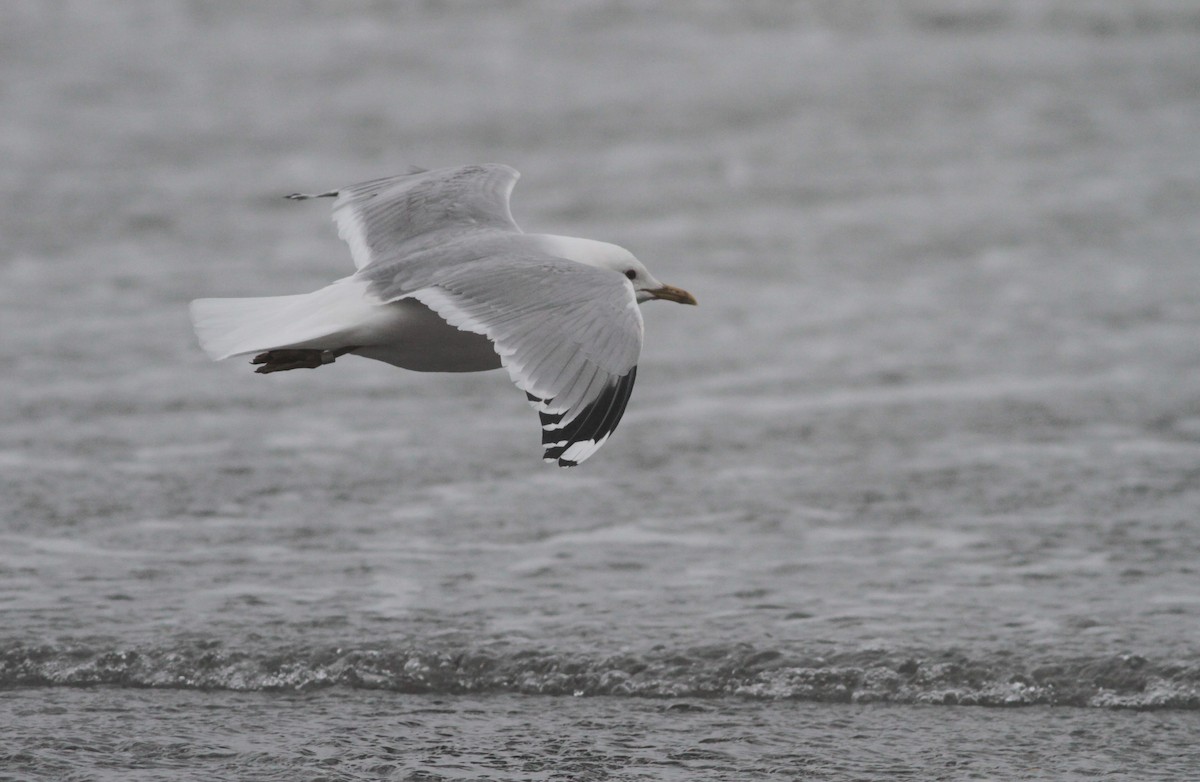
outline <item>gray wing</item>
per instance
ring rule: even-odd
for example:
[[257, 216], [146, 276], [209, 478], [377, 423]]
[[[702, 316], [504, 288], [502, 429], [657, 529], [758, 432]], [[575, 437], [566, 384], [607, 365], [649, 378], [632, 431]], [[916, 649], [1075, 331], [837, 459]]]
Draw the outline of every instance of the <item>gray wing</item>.
[[[356, 268], [360, 270], [380, 264], [391, 264], [407, 256], [464, 234], [488, 229], [517, 234], [522, 233], [510, 214], [509, 197], [520, 174], [512, 168], [501, 164], [486, 164], [422, 171], [364, 182], [319, 195], [336, 197], [333, 207], [333, 217], [341, 237], [350, 247]], [[289, 198], [314, 197], [297, 194]]]
[[600, 448], [618, 425], [632, 391], [643, 334], [643, 322], [631, 285], [621, 275], [549, 256], [513, 255], [468, 263], [443, 270], [437, 280], [411, 294], [457, 328], [489, 337], [514, 383], [525, 392], [541, 418], [544, 458], [563, 467], [576, 466]]

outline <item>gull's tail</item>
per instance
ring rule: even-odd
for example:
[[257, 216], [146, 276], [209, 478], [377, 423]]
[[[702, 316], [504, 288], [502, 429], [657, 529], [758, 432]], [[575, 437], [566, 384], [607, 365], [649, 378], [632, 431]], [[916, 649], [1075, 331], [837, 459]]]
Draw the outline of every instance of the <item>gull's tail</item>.
[[215, 298], [194, 300], [190, 306], [192, 322], [202, 348], [214, 361], [238, 355], [284, 348], [336, 349], [345, 346], [353, 333], [367, 322], [378, 309], [377, 304], [367, 298], [365, 284], [348, 278], [309, 294], [254, 298]]

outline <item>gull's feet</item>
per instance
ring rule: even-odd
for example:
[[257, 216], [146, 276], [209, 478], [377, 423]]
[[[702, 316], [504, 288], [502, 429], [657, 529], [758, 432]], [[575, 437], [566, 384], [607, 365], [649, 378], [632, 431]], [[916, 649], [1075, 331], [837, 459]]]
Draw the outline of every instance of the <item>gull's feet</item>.
[[280, 349], [267, 351], [256, 356], [250, 362], [255, 365], [260, 365], [256, 372], [262, 374], [268, 374], [273, 372], [304, 368], [315, 368], [328, 364], [334, 363], [337, 357], [355, 348], [349, 347], [336, 350], [304, 349]]

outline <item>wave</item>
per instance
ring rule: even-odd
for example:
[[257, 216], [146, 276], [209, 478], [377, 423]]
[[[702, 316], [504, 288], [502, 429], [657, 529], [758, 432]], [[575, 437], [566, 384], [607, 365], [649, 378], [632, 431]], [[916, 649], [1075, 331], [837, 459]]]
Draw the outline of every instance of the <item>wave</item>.
[[666, 698], [706, 698], [787, 699], [822, 702], [1005, 706], [1049, 705], [1133, 709], [1200, 709], [1200, 662], [1154, 661], [1135, 655], [1021, 662], [1010, 655], [976, 659], [958, 652], [915, 655], [873, 651], [810, 658], [738, 645], [591, 657], [585, 654], [535, 650], [506, 651], [405, 648], [338, 648], [243, 651], [226, 649], [214, 641], [163, 648], [95, 648], [83, 645], [57, 646], [11, 645], [0, 651], [0, 689], [49, 686], [107, 686], [246, 691], [302, 691], [335, 686], [413, 693], [516, 693], [555, 696], [632, 696]]

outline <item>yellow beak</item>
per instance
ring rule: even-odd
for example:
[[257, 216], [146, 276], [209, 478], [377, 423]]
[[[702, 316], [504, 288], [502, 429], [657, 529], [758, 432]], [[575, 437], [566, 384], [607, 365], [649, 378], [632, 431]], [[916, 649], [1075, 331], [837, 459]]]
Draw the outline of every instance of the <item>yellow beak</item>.
[[648, 291], [654, 298], [685, 304], [694, 305], [698, 304], [695, 297], [690, 293], [680, 288], [668, 285], [665, 285], [660, 288], [652, 289]]

